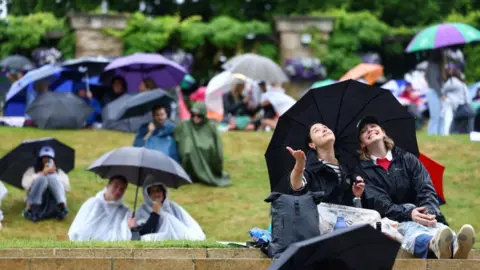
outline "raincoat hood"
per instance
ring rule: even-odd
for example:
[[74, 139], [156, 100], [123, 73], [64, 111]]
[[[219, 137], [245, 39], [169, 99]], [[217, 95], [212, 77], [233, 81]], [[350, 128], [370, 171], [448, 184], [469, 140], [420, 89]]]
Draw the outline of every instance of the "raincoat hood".
[[164, 192], [164, 199], [162, 203], [162, 207], [161, 207], [160, 211], [169, 209], [170, 207], [170, 203], [168, 199], [168, 188], [163, 184], [157, 181], [150, 175], [148, 175], [143, 185], [143, 190], [144, 204], [148, 211], [148, 212], [152, 212], [152, 209], [153, 201], [150, 197], [148, 193], [148, 189], [151, 187], [156, 186], [160, 186], [163, 188]]
[[192, 106], [191, 111], [193, 113], [195, 113], [201, 115], [205, 117], [207, 114], [207, 108], [205, 103], [203, 102], [197, 102]]

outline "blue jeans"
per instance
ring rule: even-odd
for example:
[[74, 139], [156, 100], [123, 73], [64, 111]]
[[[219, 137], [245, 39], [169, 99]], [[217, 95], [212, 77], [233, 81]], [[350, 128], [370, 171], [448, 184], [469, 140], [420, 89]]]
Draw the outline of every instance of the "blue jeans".
[[40, 176], [33, 182], [27, 196], [27, 204], [31, 205], [33, 204], [38, 205], [42, 204], [42, 197], [44, 192], [49, 188], [58, 204], [66, 204], [66, 199], [65, 190], [63, 185], [57, 178], [56, 174], [50, 174], [48, 175]]
[[428, 134], [431, 135], [439, 135], [443, 133], [443, 127], [442, 104], [441, 99], [440, 97], [435, 90], [432, 89], [428, 91], [426, 95], [428, 104], [428, 108], [430, 116], [429, 122], [428, 125]]

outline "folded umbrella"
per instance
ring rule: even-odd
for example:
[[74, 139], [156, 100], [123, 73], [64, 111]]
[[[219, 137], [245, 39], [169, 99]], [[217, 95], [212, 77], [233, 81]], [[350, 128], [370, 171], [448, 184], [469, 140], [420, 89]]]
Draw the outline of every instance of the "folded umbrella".
[[414, 117], [400, 104], [390, 91], [375, 87], [352, 80], [342, 82], [311, 90], [280, 117], [277, 125], [265, 155], [272, 191], [285, 192], [289, 190], [288, 181], [283, 181], [293, 168], [295, 160], [285, 148], [289, 146], [307, 152], [307, 137], [312, 124], [321, 123], [329, 127], [335, 134], [335, 152], [341, 163], [349, 169], [353, 169], [358, 163], [358, 152], [360, 145], [357, 135], [357, 123], [364, 117], [370, 115], [376, 117], [388, 135], [394, 140], [396, 145], [416, 155], [419, 153], [417, 143]]
[[78, 129], [83, 127], [87, 119], [93, 111], [93, 108], [82, 99], [71, 93], [46, 92], [38, 96], [33, 103], [27, 107], [27, 112], [40, 129]]
[[182, 167], [177, 162], [161, 152], [145, 148], [129, 147], [121, 147], [103, 155], [90, 165], [87, 170], [95, 173], [103, 178], [109, 178], [118, 175], [122, 175], [131, 183], [137, 185], [137, 193], [136, 193], [134, 209], [136, 205], [138, 192], [138, 188], [142, 186], [147, 176], [153, 177], [156, 182], [160, 182], [164, 184], [168, 187], [178, 188], [182, 185], [192, 183], [191, 179]]
[[24, 141], [18, 146], [3, 157], [0, 161], [0, 179], [9, 184], [18, 188], [23, 189], [22, 184], [22, 179], [23, 175], [28, 168], [34, 166], [41, 148], [45, 146], [49, 146], [53, 148], [55, 152], [55, 159], [56, 167], [67, 173], [74, 169], [75, 151], [74, 149], [53, 138], [45, 138], [41, 139]]
[[361, 225], [339, 230], [328, 234], [292, 244], [268, 269], [271, 270], [292, 270], [297, 269], [308, 270], [323, 269], [328, 270], [341, 269], [345, 270], [352, 269], [358, 270], [385, 269], [392, 269], [401, 244], [368, 225]]
[[270, 83], [282, 83], [290, 81], [287, 76], [284, 72], [280, 66], [270, 59], [266, 57], [254, 54], [248, 53], [242, 55], [236, 56], [231, 59], [225, 63], [222, 67], [226, 70], [232, 73], [239, 73], [245, 75], [245, 76], [254, 80], [259, 80], [266, 81]]

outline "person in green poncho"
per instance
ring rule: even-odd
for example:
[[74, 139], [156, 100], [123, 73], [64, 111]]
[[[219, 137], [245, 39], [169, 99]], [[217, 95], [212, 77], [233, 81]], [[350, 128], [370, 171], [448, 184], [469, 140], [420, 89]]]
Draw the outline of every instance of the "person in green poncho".
[[179, 153], [182, 166], [195, 182], [201, 182], [208, 185], [219, 186], [226, 186], [231, 185], [230, 176], [223, 172], [223, 151], [222, 142], [215, 123], [207, 118], [207, 108], [204, 102], [197, 102], [192, 106], [191, 113], [192, 116], [190, 120], [185, 120], [177, 126], [174, 133], [174, 137], [177, 143]]

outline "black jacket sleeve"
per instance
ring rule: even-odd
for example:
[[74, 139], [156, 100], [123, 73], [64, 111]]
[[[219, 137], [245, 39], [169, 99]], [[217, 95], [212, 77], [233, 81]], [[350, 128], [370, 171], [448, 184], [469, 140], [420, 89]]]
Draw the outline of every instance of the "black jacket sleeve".
[[235, 103], [233, 99], [231, 97], [229, 93], [227, 93], [227, 94], [223, 96], [223, 103], [224, 107], [225, 115], [232, 114], [232, 115], [236, 115], [237, 111], [244, 106], [242, 102], [239, 102]]
[[149, 218], [145, 224], [138, 226], [134, 229], [133, 228], [132, 233], [137, 233], [141, 236], [146, 234], [155, 233], [159, 223], [159, 215], [156, 213], [152, 212]]
[[417, 199], [416, 204], [419, 207], [425, 207], [428, 209], [429, 213], [437, 216], [441, 215], [440, 210], [437, 194], [433, 186], [429, 173], [421, 163], [417, 157], [410, 153], [405, 153], [404, 157], [405, 157], [406, 166], [409, 174], [412, 186], [415, 190], [416, 195]]

